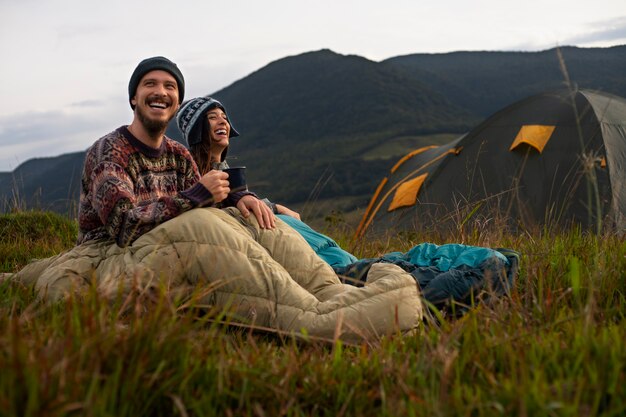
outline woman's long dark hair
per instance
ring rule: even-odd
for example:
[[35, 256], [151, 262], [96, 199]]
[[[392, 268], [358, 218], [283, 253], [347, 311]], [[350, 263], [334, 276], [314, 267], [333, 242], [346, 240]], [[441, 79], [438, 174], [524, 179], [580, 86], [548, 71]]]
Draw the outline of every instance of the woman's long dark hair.
[[190, 146], [190, 152], [198, 167], [200, 175], [203, 175], [207, 173], [211, 170], [210, 151], [209, 125], [206, 116], [202, 118], [201, 127], [201, 137], [202, 139], [200, 143]]

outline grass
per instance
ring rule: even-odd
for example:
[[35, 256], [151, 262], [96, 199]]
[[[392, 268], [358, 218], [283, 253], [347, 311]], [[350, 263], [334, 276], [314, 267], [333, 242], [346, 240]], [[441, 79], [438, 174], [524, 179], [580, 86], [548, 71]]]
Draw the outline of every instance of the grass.
[[[39, 416], [173, 416], [310, 416], [378, 415], [479, 416], [618, 416], [626, 414], [626, 333], [624, 323], [626, 311], [626, 241], [620, 236], [587, 234], [575, 229], [562, 233], [545, 232], [515, 236], [486, 228], [462, 235], [393, 237], [369, 242], [356, 248], [359, 256], [373, 256], [386, 251], [405, 250], [422, 241], [451, 242], [512, 248], [522, 253], [522, 270], [512, 295], [490, 306], [478, 305], [460, 319], [426, 323], [417, 333], [354, 346], [291, 339], [279, 334], [220, 324], [220, 311], [199, 312], [179, 305], [161, 293], [148, 314], [141, 308], [126, 310], [118, 303], [105, 303], [95, 292], [55, 305], [39, 303], [31, 289], [12, 283], [0, 284], [0, 415]], [[0, 216], [2, 269], [13, 272], [26, 263], [30, 251], [38, 257], [52, 255], [72, 245], [76, 229], [75, 223], [48, 213], [17, 213]], [[349, 242], [343, 227], [332, 236], [339, 242]]]
[[0, 215], [0, 272], [9, 272], [14, 271], [22, 267], [32, 259], [48, 257], [74, 245], [75, 243], [78, 229], [77, 224], [56, 213], [39, 211], [27, 212], [18, 211], [13, 213]]

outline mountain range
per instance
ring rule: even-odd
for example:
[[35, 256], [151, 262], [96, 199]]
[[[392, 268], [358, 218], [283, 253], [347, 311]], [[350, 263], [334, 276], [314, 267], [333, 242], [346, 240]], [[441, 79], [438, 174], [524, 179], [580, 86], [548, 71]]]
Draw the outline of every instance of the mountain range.
[[[326, 49], [283, 58], [269, 64], [225, 88], [211, 94], [225, 105], [233, 124], [242, 135], [232, 139], [228, 154], [230, 166], [245, 165], [251, 189], [261, 196], [296, 207], [317, 207], [321, 210], [349, 211], [365, 206], [379, 181], [399, 157], [420, 146], [447, 142], [459, 136], [499, 109], [532, 94], [560, 88], [565, 84], [604, 91], [626, 97], [626, 45], [607, 48], [562, 47], [539, 52], [456, 52], [440, 54], [412, 54], [375, 62], [356, 55], [341, 55]], [[84, 151], [51, 158], [39, 158], [26, 161], [10, 173], [0, 173], [0, 210], [9, 210], [17, 199], [23, 207], [38, 207], [55, 211], [75, 213], [80, 185], [80, 173]], [[182, 141], [181, 134], [173, 123], [166, 133], [175, 140]]]

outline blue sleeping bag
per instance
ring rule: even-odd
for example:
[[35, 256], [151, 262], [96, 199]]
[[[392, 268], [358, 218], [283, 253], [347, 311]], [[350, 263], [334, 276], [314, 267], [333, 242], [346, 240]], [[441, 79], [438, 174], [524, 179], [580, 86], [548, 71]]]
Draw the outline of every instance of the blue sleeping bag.
[[336, 266], [341, 267], [349, 265], [358, 261], [356, 257], [343, 249], [331, 238], [323, 234], [316, 231], [305, 223], [290, 216], [279, 214], [278, 217], [293, 228], [303, 236], [308, 243], [319, 256], [330, 265], [334, 267]]
[[317, 254], [331, 266], [344, 282], [360, 286], [367, 280], [367, 272], [373, 263], [384, 262], [396, 264], [413, 275], [420, 287], [424, 298], [431, 304], [440, 309], [449, 308], [454, 300], [456, 312], [463, 312], [473, 303], [478, 301], [477, 297], [480, 292], [482, 298], [498, 297], [509, 292], [513, 285], [517, 276], [519, 267], [519, 253], [509, 249], [496, 249], [458, 244], [437, 245], [432, 243], [423, 243], [411, 248], [407, 253], [391, 252], [376, 258], [359, 259], [343, 249], [331, 238], [310, 228], [307, 224], [289, 216], [279, 215], [281, 219], [301, 234]]

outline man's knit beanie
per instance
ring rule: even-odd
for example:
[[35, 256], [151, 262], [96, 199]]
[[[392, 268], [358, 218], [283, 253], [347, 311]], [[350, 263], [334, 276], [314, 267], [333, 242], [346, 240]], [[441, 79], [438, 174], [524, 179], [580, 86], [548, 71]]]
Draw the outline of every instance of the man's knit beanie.
[[139, 84], [144, 75], [151, 71], [158, 70], [162, 70], [171, 74], [176, 79], [179, 96], [179, 104], [183, 102], [185, 89], [185, 83], [183, 75], [175, 63], [166, 58], [161, 56], [147, 58], [140, 62], [131, 76], [128, 88], [130, 105], [134, 111], [135, 107], [132, 103], [132, 98], [136, 95], [136, 91]]
[[229, 138], [240, 136], [230, 119], [225, 108], [219, 101], [207, 96], [208, 97], [200, 97], [192, 99], [184, 103], [179, 110], [176, 116], [177, 124], [188, 146], [199, 144], [202, 140], [202, 127], [206, 120], [206, 114], [212, 109], [218, 107], [226, 114], [230, 125], [230, 129]]

